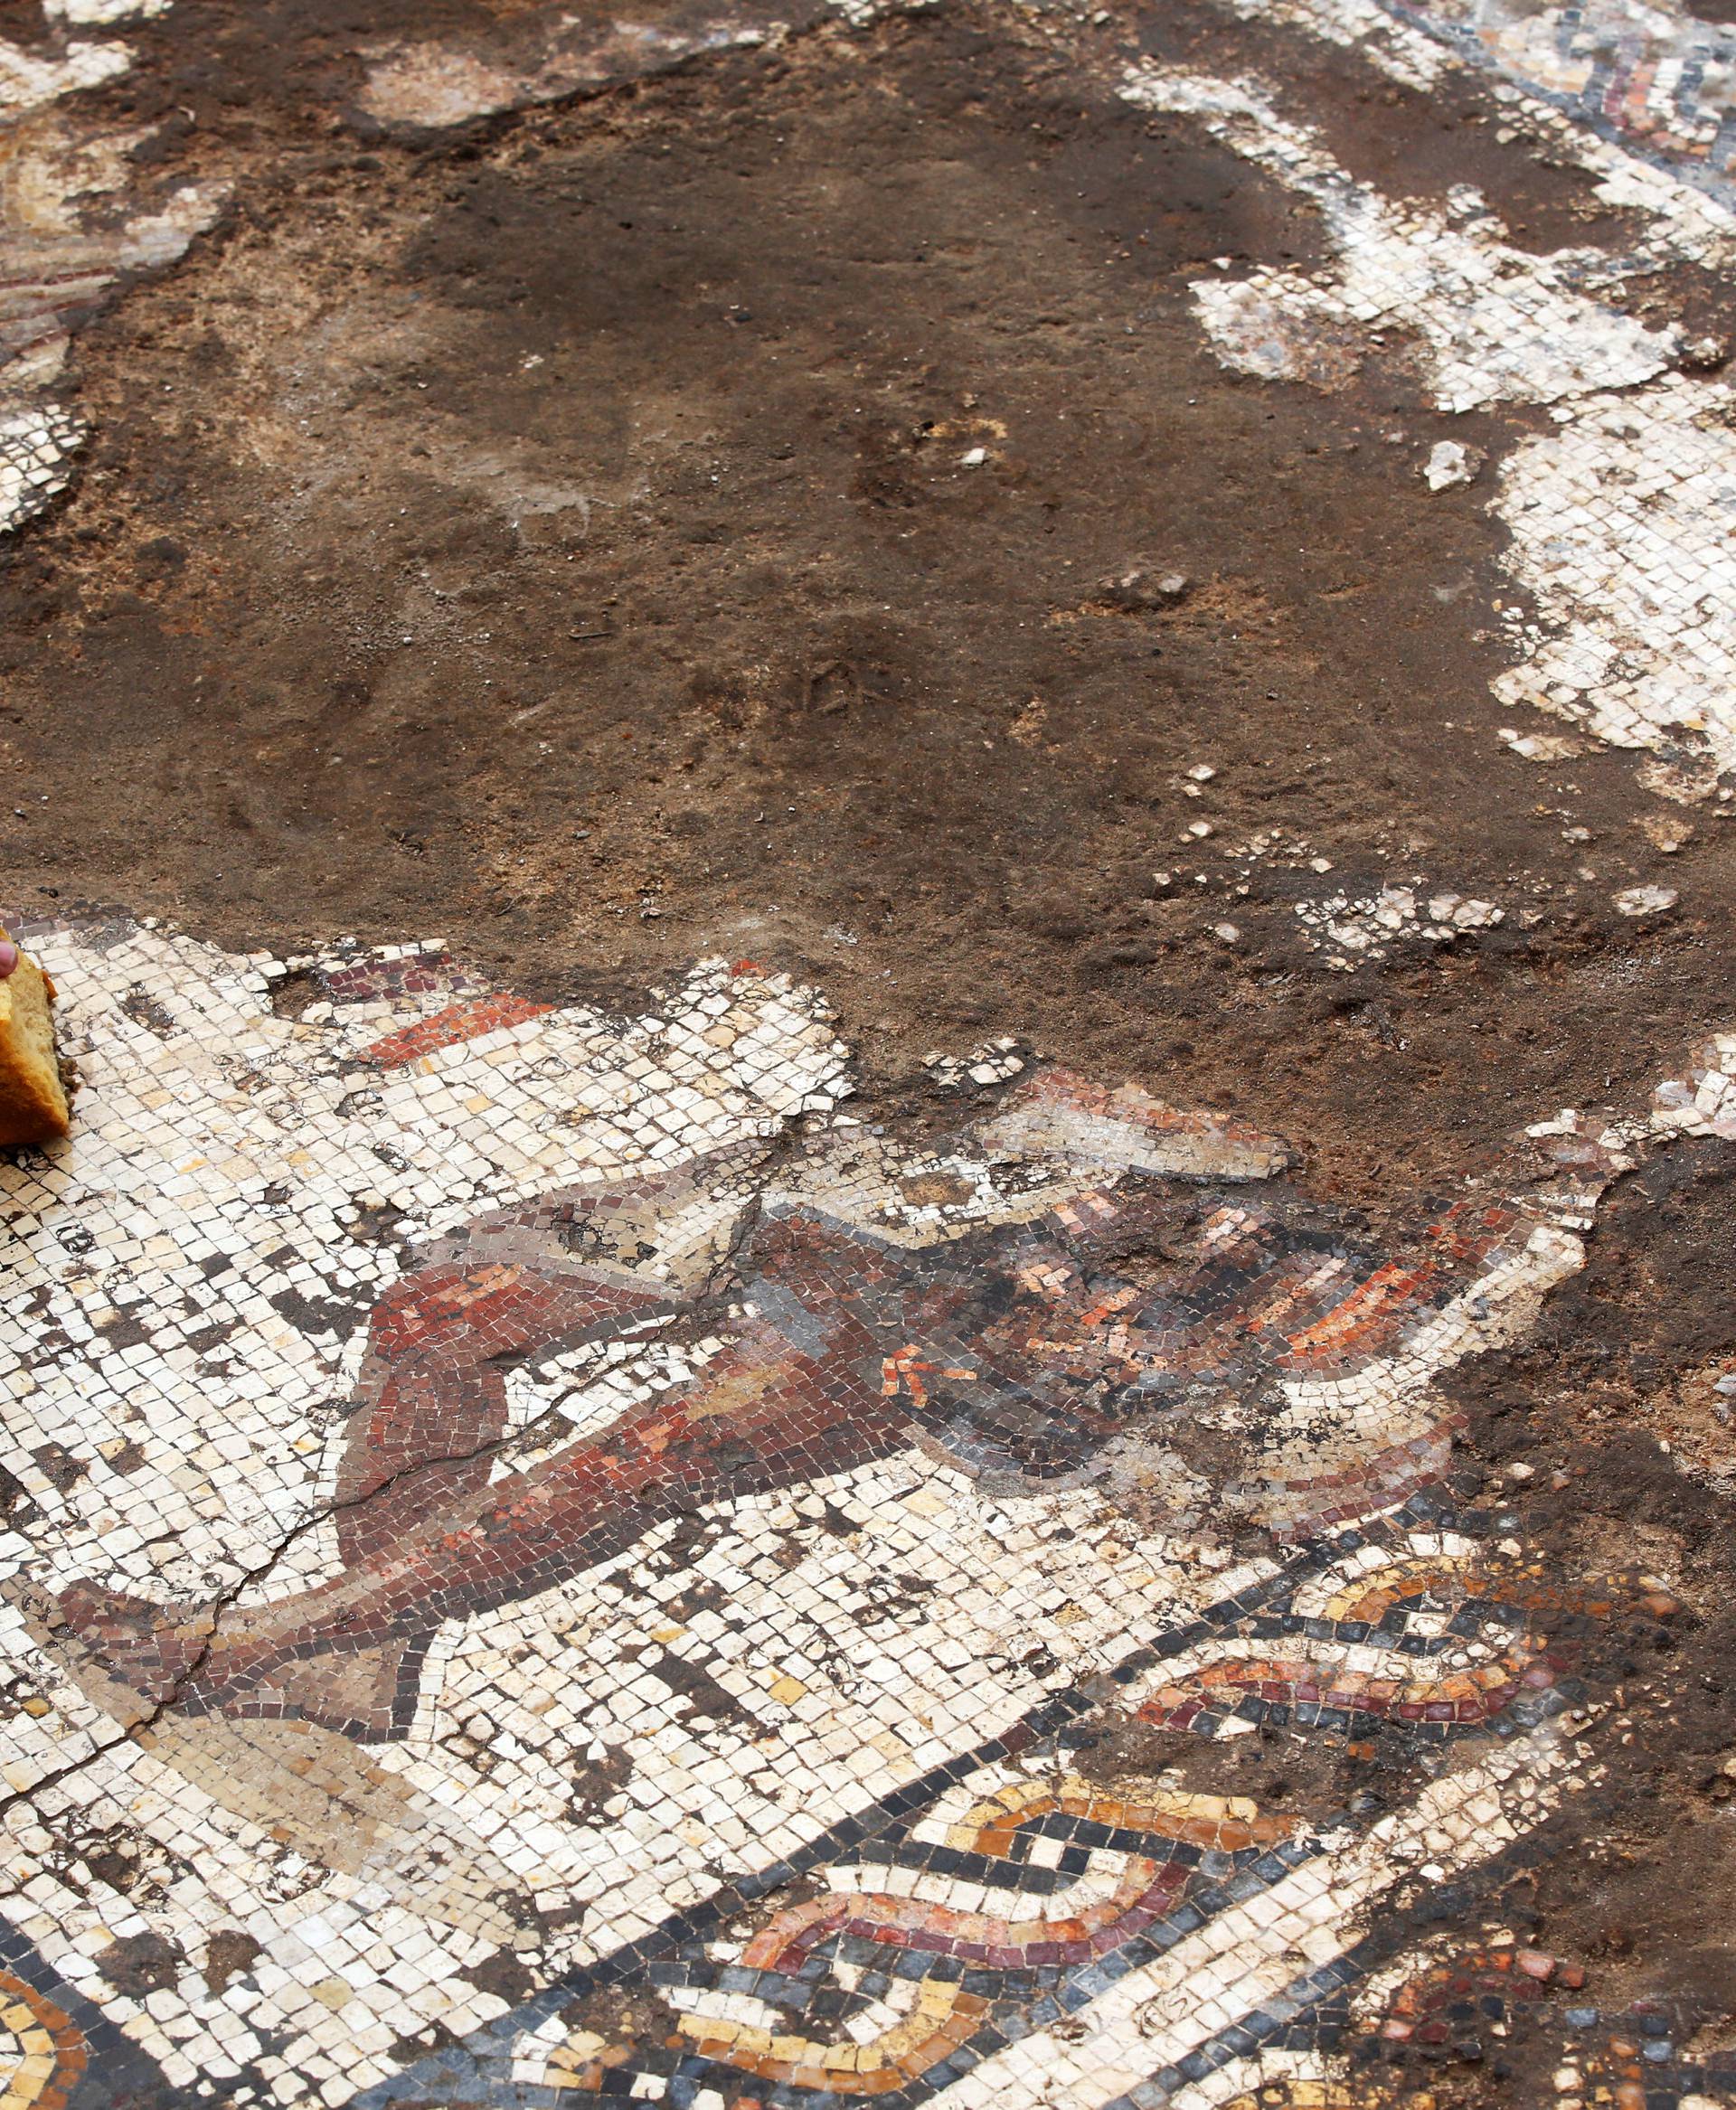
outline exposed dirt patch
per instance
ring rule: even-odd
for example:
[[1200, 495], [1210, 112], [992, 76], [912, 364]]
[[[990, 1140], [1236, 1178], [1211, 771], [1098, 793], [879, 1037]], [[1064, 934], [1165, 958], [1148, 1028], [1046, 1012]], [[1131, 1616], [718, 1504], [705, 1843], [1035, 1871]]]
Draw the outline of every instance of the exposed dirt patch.
[[[7, 756], [33, 795], [3, 824], [0, 872], [22, 896], [72, 884], [244, 944], [435, 931], [521, 987], [624, 990], [702, 949], [753, 955], [822, 977], [882, 1068], [1003, 1030], [1191, 1097], [1259, 1101], [1326, 1158], [1329, 1181], [1373, 1193], [1435, 1177], [1558, 1099], [1629, 1089], [1672, 1060], [1730, 955], [1729, 930], [1694, 917], [1731, 862], [1715, 821], [1670, 859], [1635, 829], [1631, 762], [1596, 754], [1544, 773], [1494, 745], [1495, 527], [1482, 486], [1429, 495], [1418, 466], [1448, 428], [1499, 455], [1522, 419], [1436, 418], [1378, 365], [1335, 398], [1230, 377], [1202, 348], [1186, 287], [1215, 258], [1308, 262], [1315, 220], [1180, 120], [1150, 121], [1052, 55], [956, 14], [807, 38], [422, 149], [331, 154], [324, 119], [254, 109], [233, 231], [82, 340], [82, 390], [99, 433], [81, 489], [5, 571]], [[1395, 141], [1427, 138], [1402, 185], [1420, 194], [1473, 177], [1539, 239], [1618, 239], [1577, 176], [1498, 149], [1480, 108], [1433, 113], [1338, 66], [1319, 75], [1316, 119], [1357, 173], [1397, 183]], [[1402, 948], [1346, 988], [1300, 952], [1294, 900], [1417, 877], [1507, 903], [1502, 928], [1452, 953]], [[1611, 890], [1667, 871], [1686, 906], [1656, 935], [1612, 916]], [[1168, 55], [1227, 63], [1222, 23], [1179, 10], [1161, 32]], [[1118, 598], [1115, 584], [1142, 566], [1184, 591]]]
[[1474, 1421], [1464, 1445], [1467, 1474], [1488, 1468], [1484, 1486], [1526, 1537], [1549, 1547], [1567, 1574], [1595, 1575], [1627, 1563], [1653, 1569], [1683, 1601], [1683, 1614], [1663, 1620], [1621, 1612], [1592, 1641], [1580, 1672], [1606, 1715], [1597, 1743], [1604, 1776], [1593, 1791], [1571, 1800], [1553, 1828], [1552, 1849], [1507, 1892], [1502, 1907], [1522, 1937], [1591, 1966], [1590, 1996], [1607, 2007], [1635, 1999], [1678, 2002], [1706, 2029], [1736, 2011], [1736, 1957], [1717, 1898], [1736, 1872], [1736, 1733], [1731, 1713], [1736, 1631], [1728, 1597], [1731, 1502], [1676, 1450], [1662, 1448], [1684, 1383], [1736, 1350], [1736, 1266], [1729, 1236], [1731, 1169], [1719, 1145], [1679, 1145], [1621, 1185], [1609, 1207], [1586, 1270], [1551, 1298], [1536, 1337], [1522, 1351], [1467, 1369], [1459, 1386]]
[[1290, 1815], [1320, 1822], [1343, 1813], [1350, 1789], [1343, 1739], [1326, 1736], [1307, 1736], [1262, 1725], [1248, 1734], [1212, 1742], [1152, 1727], [1127, 1714], [1110, 1710], [1079, 1726], [1076, 1745], [1070, 1743], [1074, 1766], [1087, 1778], [1110, 1786], [1134, 1777], [1163, 1776], [1166, 1785], [1205, 1794], [1246, 1796], [1255, 1801], [1263, 1815]]

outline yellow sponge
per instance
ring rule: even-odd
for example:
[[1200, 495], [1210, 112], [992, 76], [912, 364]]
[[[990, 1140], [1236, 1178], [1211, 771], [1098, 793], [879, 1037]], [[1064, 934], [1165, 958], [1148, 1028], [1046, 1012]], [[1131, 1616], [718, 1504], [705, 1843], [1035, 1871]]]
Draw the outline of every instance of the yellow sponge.
[[57, 1066], [50, 1007], [55, 994], [52, 981], [40, 966], [22, 954], [13, 974], [0, 982], [0, 1147], [35, 1143], [67, 1134], [70, 1124], [69, 1107]]

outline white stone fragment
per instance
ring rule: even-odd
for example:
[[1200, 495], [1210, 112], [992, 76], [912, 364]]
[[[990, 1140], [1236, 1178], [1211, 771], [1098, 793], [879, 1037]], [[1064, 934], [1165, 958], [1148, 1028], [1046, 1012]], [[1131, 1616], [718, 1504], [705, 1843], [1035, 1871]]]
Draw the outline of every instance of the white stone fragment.
[[1536, 621], [1508, 617], [1520, 662], [1493, 684], [1501, 701], [1526, 703], [1577, 723], [1613, 746], [1699, 752], [1719, 771], [1736, 768], [1736, 392], [1726, 382], [1672, 376], [1629, 395], [1595, 395], [1555, 431], [1527, 437], [1503, 465], [1497, 504], [1513, 537], [1502, 560], [1535, 603]]
[[1675, 907], [1679, 899], [1678, 890], [1654, 884], [1642, 884], [1618, 892], [1612, 897], [1613, 905], [1621, 915], [1636, 918], [1665, 913]]
[[84, 437], [84, 423], [61, 404], [47, 401], [27, 406], [0, 406], [0, 533], [14, 529], [35, 514], [68, 485], [71, 457]]
[[69, 94], [95, 86], [129, 71], [133, 53], [122, 43], [99, 44], [80, 41], [69, 42], [59, 58], [43, 57], [0, 40], [0, 110], [23, 111], [45, 106]]
[[1505, 921], [1505, 911], [1494, 902], [1443, 890], [1420, 902], [1414, 888], [1387, 885], [1377, 893], [1354, 898], [1344, 893], [1299, 901], [1292, 909], [1303, 926], [1303, 941], [1309, 950], [1317, 952], [1329, 945], [1339, 949], [1326, 963], [1342, 972], [1353, 964], [1348, 955], [1374, 963], [1386, 958], [1393, 943], [1407, 937], [1436, 945], [1447, 944], [1464, 933], [1492, 928]]
[[1538, 762], [1552, 762], [1571, 758], [1585, 751], [1583, 744], [1570, 736], [1549, 734], [1522, 734], [1514, 728], [1501, 728], [1496, 735], [1499, 739], [1523, 758]]
[[1475, 478], [1484, 458], [1480, 450], [1453, 440], [1441, 440], [1431, 450], [1423, 471], [1425, 480], [1431, 492], [1470, 484]]
[[42, 0], [43, 11], [50, 18], [81, 27], [106, 27], [130, 22], [155, 18], [167, 12], [172, 0]]
[[1020, 1073], [1026, 1066], [1026, 1060], [1013, 1037], [1003, 1037], [984, 1044], [961, 1058], [936, 1050], [925, 1057], [924, 1066], [933, 1082], [941, 1088], [955, 1089], [968, 1082], [982, 1086], [1002, 1082]]

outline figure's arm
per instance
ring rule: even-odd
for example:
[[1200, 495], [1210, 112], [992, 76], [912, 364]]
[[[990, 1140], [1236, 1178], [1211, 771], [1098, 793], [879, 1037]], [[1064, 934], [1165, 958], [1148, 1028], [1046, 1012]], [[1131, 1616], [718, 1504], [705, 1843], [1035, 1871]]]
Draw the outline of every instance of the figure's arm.
[[512, 1364], [600, 1341], [680, 1311], [686, 1301], [656, 1283], [613, 1279], [584, 1267], [556, 1276], [528, 1266], [485, 1261], [468, 1266], [429, 1267], [405, 1277], [375, 1306], [336, 1487], [339, 1547], [346, 1565], [359, 1560], [487, 1483], [496, 1446], [510, 1418], [505, 1371]]
[[1286, 1142], [1214, 1111], [1178, 1109], [1128, 1083], [1113, 1088], [1096, 1084], [1063, 1069], [1043, 1069], [1007, 1097], [976, 1130], [981, 1140], [995, 1152], [1019, 1159], [1055, 1158], [1090, 1167], [1098, 1177], [1130, 1171], [1188, 1180], [1236, 1182], [1268, 1179], [1294, 1166], [1297, 1155]]
[[608, 1339], [686, 1308], [723, 1255], [741, 1203], [733, 1185], [759, 1148], [717, 1152], [669, 1171], [588, 1183], [493, 1211], [440, 1239], [427, 1263], [401, 1279], [376, 1304], [336, 1488], [340, 1552], [351, 1565], [488, 1483], [495, 1446], [508, 1425], [506, 1367]]
[[754, 1190], [754, 1175], [765, 1160], [765, 1144], [753, 1140], [716, 1149], [666, 1170], [627, 1174], [562, 1187], [479, 1217], [436, 1243], [429, 1262], [498, 1262], [569, 1272], [582, 1268], [627, 1285], [654, 1281], [677, 1291], [697, 1289], [728, 1250], [732, 1232]]
[[339, 1549], [350, 1565], [486, 1485], [508, 1418], [505, 1370], [513, 1363], [543, 1359], [681, 1314], [713, 1289], [765, 1148], [752, 1140], [715, 1150], [665, 1171], [640, 1173], [560, 1190], [488, 1213], [439, 1241], [426, 1265], [403, 1278], [376, 1305], [337, 1486]]

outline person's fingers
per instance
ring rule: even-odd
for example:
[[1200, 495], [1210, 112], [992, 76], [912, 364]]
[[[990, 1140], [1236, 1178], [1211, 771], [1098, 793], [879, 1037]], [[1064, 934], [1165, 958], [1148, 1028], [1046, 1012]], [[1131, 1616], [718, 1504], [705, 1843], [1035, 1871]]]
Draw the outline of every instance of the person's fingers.
[[9, 976], [19, 964], [20, 955], [17, 946], [10, 939], [0, 937], [0, 980]]

